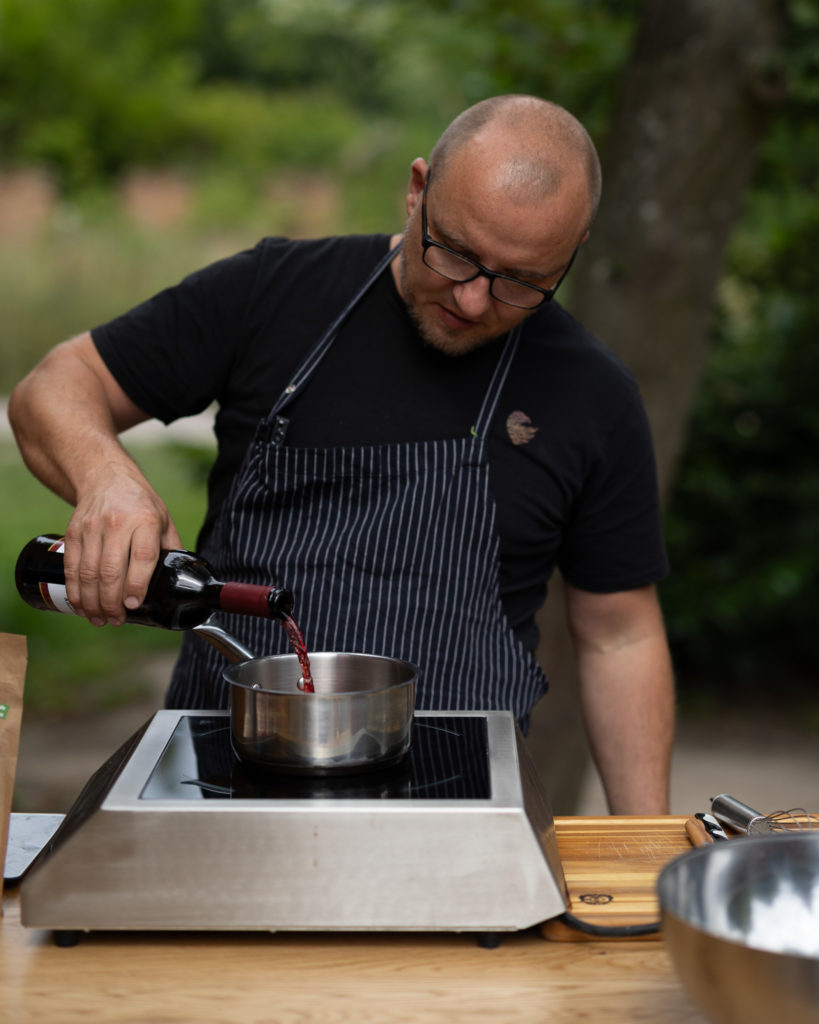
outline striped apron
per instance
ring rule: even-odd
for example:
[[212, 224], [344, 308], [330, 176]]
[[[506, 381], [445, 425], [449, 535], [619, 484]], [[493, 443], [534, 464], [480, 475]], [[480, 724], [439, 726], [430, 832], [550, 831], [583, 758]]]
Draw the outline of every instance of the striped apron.
[[[419, 668], [415, 707], [426, 709], [508, 709], [526, 729], [530, 710], [546, 688], [546, 679], [532, 655], [516, 638], [502, 610], [499, 588], [499, 540], [489, 482], [488, 435], [496, 407], [518, 344], [520, 325], [510, 332], [469, 437], [442, 440], [315, 449], [286, 447], [286, 408], [309, 379], [333, 341], [341, 324], [398, 252], [389, 252], [343, 311], [306, 356], [268, 416], [260, 424], [201, 554], [213, 565], [217, 578], [287, 586], [295, 595], [294, 615], [303, 631], [308, 651], [348, 651], [378, 654], [410, 661]], [[228, 688], [221, 675], [228, 662], [201, 637], [187, 633], [165, 702], [170, 707], [213, 709], [227, 706]], [[260, 656], [290, 650], [279, 622], [219, 613], [227, 628]]]

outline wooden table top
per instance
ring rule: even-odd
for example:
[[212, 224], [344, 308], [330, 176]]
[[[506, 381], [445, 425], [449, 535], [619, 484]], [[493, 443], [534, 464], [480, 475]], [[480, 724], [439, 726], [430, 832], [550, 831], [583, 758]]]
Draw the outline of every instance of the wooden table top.
[[[680, 985], [662, 940], [552, 941], [565, 937], [537, 928], [507, 935], [498, 949], [479, 948], [473, 935], [442, 933], [91, 933], [70, 949], [56, 947], [49, 933], [20, 926], [18, 893], [6, 892], [0, 934], [0, 989], [4, 1019], [15, 1024], [89, 1022], [274, 1022], [281, 1024], [318, 1020], [324, 1024], [416, 1022], [438, 1024], [473, 1020], [575, 1022], [704, 1024], [705, 1018], [694, 1008]], [[558, 818], [555, 823], [574, 914], [609, 924], [627, 920], [622, 901], [632, 898], [638, 920], [654, 914], [653, 885], [657, 872], [670, 857], [687, 849], [683, 818]], [[590, 888], [612, 899], [588, 905], [577, 898]], [[621, 885], [604, 866], [615, 862], [623, 866]]]

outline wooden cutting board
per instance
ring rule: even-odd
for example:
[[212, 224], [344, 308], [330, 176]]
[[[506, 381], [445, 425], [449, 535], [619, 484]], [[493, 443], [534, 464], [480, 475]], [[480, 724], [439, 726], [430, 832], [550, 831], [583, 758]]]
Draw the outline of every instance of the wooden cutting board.
[[[570, 899], [568, 910], [576, 917], [595, 925], [616, 926], [652, 923], [659, 920], [659, 907], [656, 895], [656, 882], [660, 871], [671, 859], [693, 848], [685, 829], [688, 815], [657, 817], [622, 816], [612, 817], [555, 817], [555, 831]], [[557, 941], [600, 940], [553, 919], [540, 926], [544, 937]], [[660, 934], [640, 937], [658, 939]]]

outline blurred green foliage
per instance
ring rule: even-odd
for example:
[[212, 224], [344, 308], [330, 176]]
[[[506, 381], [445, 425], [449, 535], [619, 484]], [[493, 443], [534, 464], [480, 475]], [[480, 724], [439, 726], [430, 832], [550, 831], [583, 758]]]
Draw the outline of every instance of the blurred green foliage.
[[0, 149], [10, 160], [48, 166], [70, 193], [135, 164], [178, 164], [194, 169], [215, 161], [253, 178], [280, 166], [321, 166], [326, 170], [355, 171], [362, 137], [373, 136], [365, 148], [372, 158], [383, 146], [404, 148], [405, 132], [423, 124], [433, 133], [468, 103], [498, 91], [527, 91], [547, 95], [583, 112], [592, 130], [602, 130], [634, 25], [634, 4], [598, 4], [582, 0], [555, 0], [546, 7], [537, 0], [468, 0], [446, 5], [430, 0], [297, 0], [149, 0], [135, 5], [124, 0], [2, 0], [0, 7]]
[[[638, 0], [450, 0], [79, 0], [0, 0], [0, 150], [4, 167], [41, 167], [56, 185], [57, 205], [39, 233], [0, 239], [0, 390], [6, 391], [55, 341], [103, 320], [197, 267], [273, 233], [395, 230], [400, 226], [406, 169], [413, 156], [426, 154], [444, 123], [471, 102], [501, 91], [532, 92], [554, 99], [576, 112], [601, 146], [643, 4]], [[788, 97], [776, 114], [720, 288], [712, 354], [666, 520], [673, 570], [662, 594], [684, 695], [786, 688], [812, 681], [819, 663], [816, 522], [819, 426], [815, 389], [819, 314], [813, 246], [819, 224], [819, 11], [814, 0], [781, 0], [787, 31], [778, 69], [788, 81]], [[60, 688], [81, 693], [137, 655], [174, 646], [179, 638], [148, 629], [92, 630], [86, 624], [24, 609], [9, 585], [0, 588], [0, 628], [29, 634], [32, 650], [29, 696], [45, 706], [61, 706]], [[64, 526], [68, 509], [29, 478], [11, 450], [2, 448], [0, 571], [8, 581], [16, 552], [31, 534]], [[121, 180], [135, 168], [169, 168], [189, 185], [190, 201], [183, 217], [158, 229], [139, 224], [122, 209]], [[170, 449], [144, 453], [143, 460], [192, 544], [203, 503], [199, 460]]]
[[744, 219], [735, 234], [719, 293], [713, 345], [667, 517], [667, 537], [673, 572], [661, 590], [679, 673], [687, 681], [681, 695], [701, 705], [709, 693], [722, 699], [815, 702], [819, 664], [819, 458], [819, 406], [816, 383], [819, 379], [819, 294], [815, 257], [819, 220], [819, 10], [813, 4], [793, 4], [788, 69], [791, 97], [777, 118], [766, 141]]

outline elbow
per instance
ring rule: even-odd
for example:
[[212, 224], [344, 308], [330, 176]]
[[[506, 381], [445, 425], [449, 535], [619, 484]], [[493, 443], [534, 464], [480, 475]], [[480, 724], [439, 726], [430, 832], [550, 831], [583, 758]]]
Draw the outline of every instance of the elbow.
[[32, 460], [37, 458], [38, 437], [37, 416], [37, 385], [36, 378], [39, 369], [35, 367], [15, 386], [9, 397], [7, 408], [7, 417], [14, 438], [25, 463], [32, 470]]
[[31, 439], [32, 432], [30, 422], [29, 382], [27, 377], [17, 384], [9, 397], [7, 409], [7, 417], [14, 438], [24, 463], [29, 470], [34, 472], [34, 464], [36, 460], [36, 446]]
[[24, 377], [15, 387], [10, 394], [7, 407], [7, 417], [13, 433], [18, 442], [23, 431], [25, 416], [26, 396], [28, 377]]

